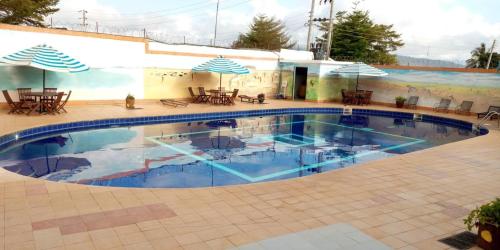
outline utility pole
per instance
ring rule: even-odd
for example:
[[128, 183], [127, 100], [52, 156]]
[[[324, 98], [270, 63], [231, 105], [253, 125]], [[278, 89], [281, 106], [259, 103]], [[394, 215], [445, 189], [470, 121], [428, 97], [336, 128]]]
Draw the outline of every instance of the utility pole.
[[147, 35], [145, 27], [143, 30], [143, 37], [146, 38], [147, 38]]
[[53, 28], [53, 19], [54, 18], [50, 17], [50, 28]]
[[331, 49], [332, 38], [333, 28], [333, 24], [334, 0], [329, 0], [330, 4], [330, 13], [328, 30], [327, 49], [327, 53], [324, 59], [326, 60], [330, 57]]
[[493, 54], [494, 49], [496, 42], [496, 38], [493, 42], [492, 46], [491, 46], [490, 50], [489, 54], [490, 53], [488, 61], [486, 67], [486, 69], [489, 69], [491, 62]]
[[213, 42], [213, 46], [217, 45], [216, 44], [217, 34], [218, 18], [219, 12], [219, 8], [220, 0], [217, 1], [216, 13], [215, 26]]
[[313, 20], [314, 16], [315, 0], [311, 0], [311, 7], [309, 19], [308, 26], [307, 44], [307, 51], [310, 51], [311, 49], [311, 38], [312, 34]]
[[82, 13], [82, 17], [80, 19], [82, 20], [82, 24], [81, 24], [83, 31], [86, 31], [86, 28], [88, 24], [87, 23], [87, 19], [88, 19], [86, 15], [88, 12], [84, 9], [82, 10], [78, 11], [81, 13]]
[[96, 24], [96, 33], [99, 33], [99, 26], [97, 21]]

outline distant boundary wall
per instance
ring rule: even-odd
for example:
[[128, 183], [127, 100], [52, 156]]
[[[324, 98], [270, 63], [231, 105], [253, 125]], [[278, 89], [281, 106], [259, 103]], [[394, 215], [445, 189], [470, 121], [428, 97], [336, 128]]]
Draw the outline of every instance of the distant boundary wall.
[[[285, 50], [279, 52], [252, 50], [239, 50], [198, 46], [161, 44], [142, 38], [96, 33], [0, 24], [1, 56], [40, 44], [48, 44], [83, 62], [91, 67], [91, 71], [75, 74], [70, 74], [47, 72], [47, 86], [56, 87], [62, 90], [73, 90], [73, 100], [78, 100], [82, 102], [100, 100], [123, 100], [127, 94], [132, 93], [137, 99], [188, 98], [187, 86], [195, 87], [216, 88], [220, 82], [217, 74], [191, 72], [191, 68], [219, 55], [229, 58], [249, 68], [252, 73], [247, 75], [226, 75], [222, 77], [223, 86], [232, 89], [238, 88], [242, 94], [255, 95], [262, 92], [271, 97], [279, 91], [278, 87], [283, 87], [289, 98], [294, 90], [294, 67], [308, 67], [306, 100], [318, 102], [341, 101], [340, 89], [353, 89], [355, 85], [355, 77], [328, 74], [332, 70], [349, 62], [325, 62], [311, 61], [313, 55], [309, 52]], [[419, 106], [430, 108], [442, 98], [452, 98], [452, 109], [465, 100], [474, 101], [473, 111], [478, 112], [485, 111], [489, 105], [500, 105], [500, 75], [496, 70], [380, 65], [373, 65], [388, 72], [389, 76], [380, 78], [372, 77], [361, 77], [359, 88], [374, 91], [373, 99], [375, 103], [393, 104], [395, 96], [420, 96]], [[41, 70], [27, 67], [12, 66], [0, 64], [0, 88], [12, 91], [19, 87], [41, 88], [42, 77]], [[282, 61], [289, 61], [285, 66], [279, 66]]]

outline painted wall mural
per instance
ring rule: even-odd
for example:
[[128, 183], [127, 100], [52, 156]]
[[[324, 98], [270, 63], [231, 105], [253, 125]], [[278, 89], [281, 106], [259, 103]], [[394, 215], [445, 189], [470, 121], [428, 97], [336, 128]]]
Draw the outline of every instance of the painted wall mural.
[[[142, 68], [133, 69], [127, 68], [110, 68], [106, 69], [91, 69], [88, 71], [73, 74], [52, 72], [46, 71], [46, 87], [55, 87], [64, 91], [73, 90], [72, 100], [104, 100], [123, 99], [129, 93], [133, 93], [137, 98], [142, 98], [143, 92], [143, 85]], [[43, 76], [42, 70], [34, 68], [22, 66], [0, 66], [0, 88], [14, 91], [18, 88], [23, 87], [33, 88], [35, 90], [42, 90]]]
[[[214, 89], [219, 87], [219, 74], [204, 72], [192, 72], [189, 70], [181, 70], [162, 68], [146, 68], [144, 71], [144, 94], [145, 99], [174, 98], [189, 98], [188, 87], [193, 87], [197, 94], [197, 87], [205, 87], [205, 89]], [[271, 71], [260, 71], [250, 68], [251, 73], [246, 75], [222, 75], [222, 86], [228, 89], [239, 89], [239, 93], [247, 95], [256, 95], [263, 92], [267, 96], [274, 96], [277, 91], [279, 79], [279, 72]]]
[[[452, 102], [451, 109], [455, 108], [464, 100], [474, 101], [472, 112], [483, 112], [491, 105], [500, 105], [500, 73], [477, 73], [446, 71], [430, 71], [399, 69], [384, 69], [389, 75], [385, 77], [360, 77], [358, 89], [374, 91], [372, 98], [374, 102], [393, 103], [396, 96], [408, 96], [416, 95], [420, 97], [418, 106], [432, 107], [438, 103], [441, 98], [450, 98]], [[341, 89], [354, 90], [356, 85], [356, 75], [335, 75], [329, 74], [331, 65], [318, 65], [286, 64], [283, 75], [290, 83], [287, 89], [287, 96], [293, 96], [294, 67], [308, 67], [307, 88], [306, 100], [313, 101], [341, 101]]]
[[453, 106], [457, 106], [464, 100], [474, 101], [473, 112], [480, 112], [485, 111], [489, 105], [500, 105], [500, 74], [490, 73], [469, 73], [445, 71], [419, 71], [415, 70], [383, 69], [390, 74], [386, 77], [380, 78], [361, 79], [360, 84], [360, 88], [374, 91], [373, 97], [375, 101], [389, 103], [393, 103], [396, 96], [407, 96], [416, 95], [420, 96], [419, 106], [433, 107], [442, 98], [451, 98]]

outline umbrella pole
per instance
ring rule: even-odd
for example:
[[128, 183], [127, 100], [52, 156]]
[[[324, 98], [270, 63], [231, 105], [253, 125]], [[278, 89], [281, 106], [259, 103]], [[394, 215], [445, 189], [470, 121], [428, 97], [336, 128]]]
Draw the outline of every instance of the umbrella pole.
[[43, 87], [42, 91], [46, 90], [45, 89], [46, 83], [46, 71], [44, 68], [43, 73]]
[[356, 88], [355, 89], [357, 93], [358, 90], [359, 78], [359, 74], [358, 72], [357, 77]]
[[222, 90], [222, 73], [220, 73], [220, 85], [219, 90]]

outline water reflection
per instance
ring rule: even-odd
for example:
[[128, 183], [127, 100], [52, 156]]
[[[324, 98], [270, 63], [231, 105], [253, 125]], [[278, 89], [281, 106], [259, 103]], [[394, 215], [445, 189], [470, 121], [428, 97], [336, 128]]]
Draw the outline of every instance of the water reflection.
[[96, 185], [135, 187], [194, 187], [239, 184], [299, 177], [346, 167], [357, 163], [384, 158], [476, 136], [469, 131], [444, 125], [395, 118], [356, 115], [352, 116], [317, 114], [288, 115], [219, 120], [106, 129], [68, 133], [17, 145], [0, 154], [0, 165], [11, 171], [25, 175], [59, 181], [74, 182]]

